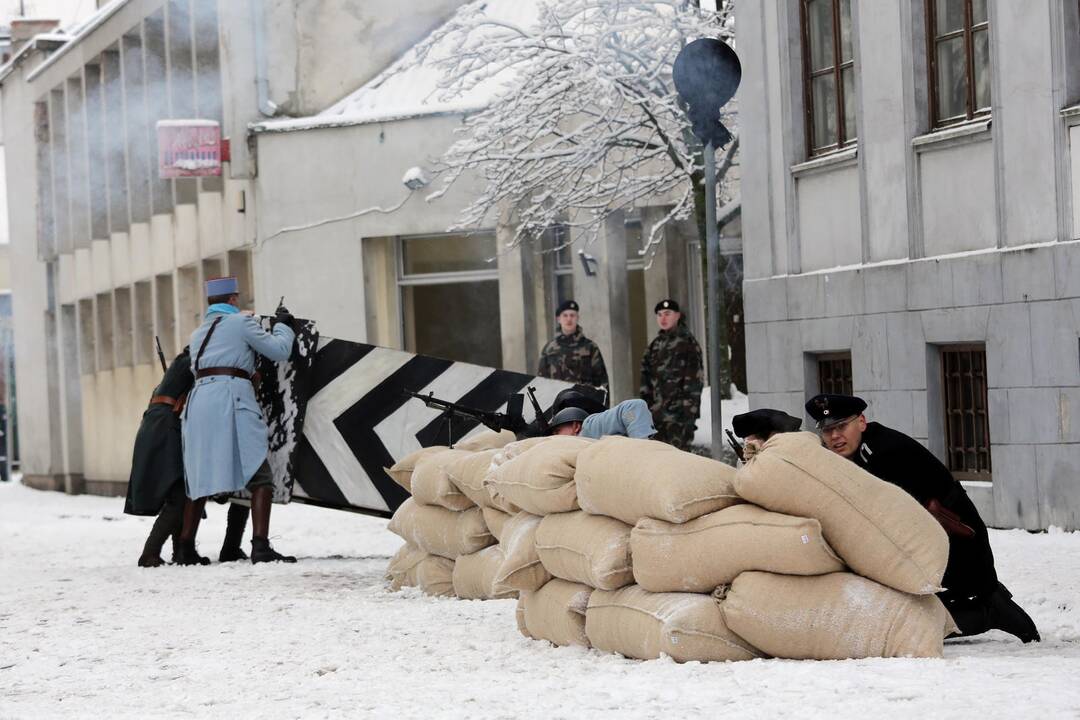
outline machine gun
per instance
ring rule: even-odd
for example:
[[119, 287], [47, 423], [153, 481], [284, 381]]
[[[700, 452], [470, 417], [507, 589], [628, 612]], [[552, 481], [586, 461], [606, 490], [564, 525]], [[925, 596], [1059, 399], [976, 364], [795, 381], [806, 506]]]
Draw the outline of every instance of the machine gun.
[[[448, 438], [453, 445], [452, 421], [456, 417], [471, 419], [482, 424], [495, 432], [510, 430], [517, 434], [525, 433], [528, 427], [523, 416], [524, 396], [520, 393], [508, 396], [506, 412], [489, 411], [467, 406], [437, 398], [430, 391], [427, 395], [406, 389], [406, 394], [421, 401], [428, 407], [442, 411], [442, 416], [448, 428]], [[529, 386], [528, 393], [542, 425], [546, 428], [546, 423], [535, 396], [535, 389]]]
[[162, 367], [163, 372], [167, 372], [167, 366], [160, 342], [159, 338], [156, 334], [154, 338], [156, 346], [156, 350], [159, 361]]

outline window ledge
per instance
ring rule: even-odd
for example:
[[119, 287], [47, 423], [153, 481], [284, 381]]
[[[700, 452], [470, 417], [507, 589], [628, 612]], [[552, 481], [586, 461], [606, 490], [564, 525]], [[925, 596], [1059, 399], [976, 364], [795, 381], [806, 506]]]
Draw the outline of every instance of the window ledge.
[[805, 162], [791, 166], [790, 171], [795, 178], [804, 175], [853, 165], [857, 162], [857, 145], [814, 158]]
[[1080, 119], [1080, 103], [1063, 109], [1060, 112], [1061, 116], [1066, 119]]
[[947, 127], [913, 138], [910, 144], [918, 151], [926, 150], [968, 142], [975, 142], [989, 139], [992, 119], [988, 117], [973, 121]]

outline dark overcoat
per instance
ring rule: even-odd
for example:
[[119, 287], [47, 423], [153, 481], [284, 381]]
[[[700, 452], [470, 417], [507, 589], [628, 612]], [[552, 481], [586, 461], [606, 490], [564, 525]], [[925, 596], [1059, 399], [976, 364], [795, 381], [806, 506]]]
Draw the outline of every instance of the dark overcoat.
[[862, 441], [852, 460], [875, 476], [901, 487], [925, 507], [934, 498], [974, 530], [974, 537], [966, 538], [950, 534], [950, 551], [943, 583], [946, 591], [940, 595], [946, 601], [980, 596], [993, 591], [997, 586], [997, 578], [986, 526], [960, 482], [956, 480], [942, 462], [918, 441], [902, 433], [875, 422], [869, 422], [862, 437]]
[[[131, 469], [124, 512], [132, 515], [157, 516], [166, 500], [184, 501], [184, 472], [180, 417], [172, 405], [152, 402], [144, 413], [135, 439]], [[187, 394], [194, 382], [189, 351], [186, 347], [169, 366], [161, 382], [155, 389], [153, 395], [180, 400]]]

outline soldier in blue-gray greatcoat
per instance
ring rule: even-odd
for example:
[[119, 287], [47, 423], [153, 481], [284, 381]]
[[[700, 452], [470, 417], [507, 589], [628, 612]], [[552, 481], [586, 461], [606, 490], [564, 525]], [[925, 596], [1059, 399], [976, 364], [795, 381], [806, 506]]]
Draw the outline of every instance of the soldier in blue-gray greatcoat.
[[266, 332], [255, 317], [239, 311], [239, 286], [235, 277], [209, 279], [205, 287], [209, 306], [203, 323], [191, 335], [192, 368], [195, 378], [183, 416], [183, 449], [187, 494], [194, 502], [186, 507], [181, 542], [194, 553], [194, 537], [206, 498], [220, 493], [232, 493], [247, 488], [252, 494], [252, 563], [280, 560], [295, 563], [295, 558], [278, 554], [269, 544], [268, 533], [273, 487], [272, 473], [268, 461], [268, 430], [257, 401], [252, 383], [257, 353], [275, 361], [288, 360], [295, 337], [294, 319], [284, 307], [279, 307], [272, 332]]

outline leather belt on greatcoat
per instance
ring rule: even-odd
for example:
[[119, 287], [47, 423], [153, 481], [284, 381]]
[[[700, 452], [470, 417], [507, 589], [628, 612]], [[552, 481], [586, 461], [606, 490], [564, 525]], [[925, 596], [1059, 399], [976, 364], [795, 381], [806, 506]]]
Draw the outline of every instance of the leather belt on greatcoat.
[[199, 379], [210, 376], [226, 376], [235, 377], [246, 380], [251, 381], [252, 377], [249, 373], [241, 369], [232, 367], [212, 367], [208, 368], [201, 368], [196, 373], [196, 379]]

